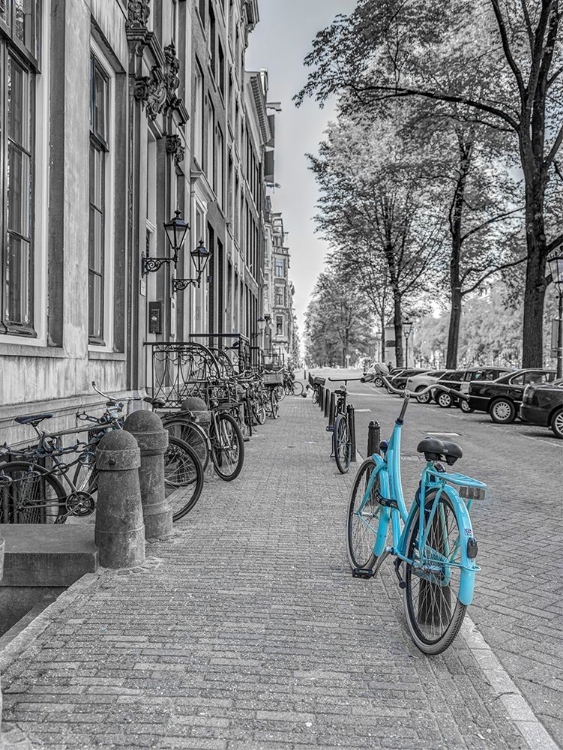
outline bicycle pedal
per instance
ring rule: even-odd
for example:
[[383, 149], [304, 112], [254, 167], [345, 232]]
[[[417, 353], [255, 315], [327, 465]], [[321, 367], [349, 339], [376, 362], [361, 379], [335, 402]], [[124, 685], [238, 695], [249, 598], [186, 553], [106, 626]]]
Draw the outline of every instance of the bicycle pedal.
[[325, 427], [325, 430], [329, 432], [333, 432], [334, 431], [334, 427], [329, 425]]
[[375, 573], [372, 569], [356, 568], [352, 570], [352, 575], [354, 578], [369, 579], [374, 577]]

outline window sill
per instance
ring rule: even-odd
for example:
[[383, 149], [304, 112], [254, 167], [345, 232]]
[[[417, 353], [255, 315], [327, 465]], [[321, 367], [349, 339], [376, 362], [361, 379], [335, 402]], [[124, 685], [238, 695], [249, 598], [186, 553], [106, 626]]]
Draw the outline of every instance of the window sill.
[[99, 360], [122, 361], [126, 361], [126, 354], [121, 352], [112, 352], [103, 350], [89, 349], [88, 354], [88, 358], [92, 360]]
[[51, 358], [64, 358], [68, 356], [65, 350], [61, 347], [49, 347], [44, 343], [35, 345], [21, 344], [18, 342], [6, 342], [4, 337], [4, 340], [0, 342], [0, 356], [34, 357]]

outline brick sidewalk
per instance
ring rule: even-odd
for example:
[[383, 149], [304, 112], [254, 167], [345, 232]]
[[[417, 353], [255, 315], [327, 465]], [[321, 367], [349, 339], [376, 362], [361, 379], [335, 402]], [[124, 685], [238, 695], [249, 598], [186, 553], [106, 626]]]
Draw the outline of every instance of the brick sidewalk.
[[308, 399], [288, 398], [282, 403], [281, 420], [269, 421], [247, 445], [244, 472], [234, 483], [211, 481], [195, 509], [177, 525], [173, 541], [149, 546], [147, 565], [136, 571], [105, 571], [80, 582], [54, 604], [14, 642], [14, 650], [24, 648], [10, 665], [10, 652], [3, 654], [4, 720], [17, 725], [36, 747], [77, 748], [195, 748], [215, 750], [324, 747], [435, 750], [465, 748], [529, 748], [462, 637], [446, 654], [429, 659], [416, 650], [405, 630], [397, 585], [388, 568], [380, 580], [366, 582], [351, 578], [344, 545], [346, 503], [352, 476], [341, 477], [328, 455], [330, 442], [319, 410]]

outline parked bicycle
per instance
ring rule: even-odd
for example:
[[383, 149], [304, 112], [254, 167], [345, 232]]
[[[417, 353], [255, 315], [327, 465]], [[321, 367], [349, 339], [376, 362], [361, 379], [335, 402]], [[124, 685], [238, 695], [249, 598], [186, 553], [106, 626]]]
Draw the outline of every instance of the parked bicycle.
[[332, 443], [333, 449], [333, 454], [338, 469], [343, 474], [348, 472], [350, 463], [352, 458], [352, 427], [350, 423], [350, 418], [347, 401], [347, 383], [351, 380], [361, 380], [361, 378], [351, 378], [347, 379], [333, 378], [329, 378], [329, 382], [343, 382], [342, 386], [334, 391], [336, 397], [335, 406], [334, 420], [332, 425], [327, 426], [327, 431], [332, 431], [333, 439]]
[[408, 391], [391, 389], [405, 399], [389, 440], [380, 444], [382, 455], [374, 454], [362, 463], [354, 481], [347, 515], [347, 545], [350, 564], [355, 577], [367, 579], [375, 576], [389, 554], [395, 557], [395, 570], [403, 596], [404, 609], [409, 632], [416, 646], [427, 655], [439, 654], [450, 646], [459, 631], [467, 608], [473, 600], [475, 576], [479, 569], [475, 560], [478, 549], [469, 514], [473, 501], [484, 497], [486, 488], [484, 483], [461, 474], [446, 471], [462, 457], [462, 448], [455, 443], [428, 437], [418, 443], [417, 451], [424, 455], [426, 462], [410, 511], [406, 507], [401, 481], [401, 432], [410, 398], [417, 395]]

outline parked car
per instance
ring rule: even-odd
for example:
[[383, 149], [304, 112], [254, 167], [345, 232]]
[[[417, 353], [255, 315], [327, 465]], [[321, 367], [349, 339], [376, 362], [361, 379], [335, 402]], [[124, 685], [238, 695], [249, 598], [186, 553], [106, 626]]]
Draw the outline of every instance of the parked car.
[[563, 439], [563, 378], [550, 383], [530, 384], [525, 388], [519, 413], [521, 419], [532, 424], [550, 427], [557, 438]]
[[[506, 373], [510, 373], [509, 368], [495, 367], [483, 367], [479, 368], [468, 368], [446, 373], [436, 381], [436, 386], [443, 385], [451, 389], [458, 390], [466, 395], [470, 389], [470, 384], [474, 381], [483, 381], [487, 382], [495, 380]], [[465, 412], [471, 412], [474, 408], [464, 399], [457, 399], [451, 394], [437, 388], [432, 391], [432, 395], [435, 401], [443, 408], [448, 408], [453, 405], [457, 405]]]
[[404, 390], [407, 382], [409, 378], [415, 375], [420, 375], [428, 372], [428, 370], [419, 368], [413, 368], [411, 369], [406, 369], [401, 371], [397, 374], [391, 376], [390, 381], [391, 385], [395, 388], [402, 390]]
[[536, 383], [546, 383], [554, 381], [556, 374], [554, 370], [531, 368], [517, 371], [503, 376], [492, 382], [471, 382], [469, 390], [469, 405], [473, 410], [488, 412], [494, 422], [502, 424], [512, 423], [516, 419], [526, 386]]
[[[437, 382], [439, 378], [447, 373], [454, 372], [451, 370], [432, 370], [426, 372], [414, 374], [407, 379], [406, 388], [410, 391], [418, 392]], [[428, 403], [432, 397], [430, 391], [421, 396], [417, 396], [417, 400], [421, 403]]]
[[375, 385], [379, 387], [383, 386], [382, 375], [386, 377], [390, 377], [390, 371], [386, 364], [382, 363], [375, 363], [365, 370], [362, 377], [365, 382], [374, 382]]

